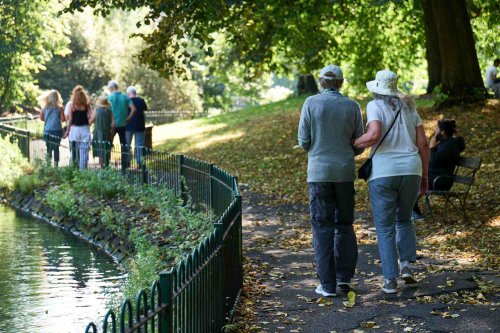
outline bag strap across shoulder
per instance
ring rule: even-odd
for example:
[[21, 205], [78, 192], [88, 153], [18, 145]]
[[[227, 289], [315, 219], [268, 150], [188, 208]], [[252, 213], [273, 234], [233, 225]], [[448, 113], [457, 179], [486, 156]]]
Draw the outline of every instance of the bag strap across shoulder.
[[386, 132], [383, 137], [377, 145], [374, 151], [371, 155], [370, 158], [372, 158], [375, 154], [377, 151], [379, 147], [383, 142], [388, 134], [392, 128], [398, 117], [401, 111], [403, 104], [403, 102], [401, 102], [399, 109], [390, 126]]

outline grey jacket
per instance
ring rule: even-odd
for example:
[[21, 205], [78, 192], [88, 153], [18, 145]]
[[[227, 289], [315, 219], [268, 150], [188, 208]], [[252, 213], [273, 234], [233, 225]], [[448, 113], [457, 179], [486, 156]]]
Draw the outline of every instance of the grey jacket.
[[305, 101], [302, 110], [298, 131], [298, 145], [308, 152], [308, 182], [344, 182], [355, 181], [355, 170], [354, 157], [365, 150], [353, 148], [352, 141], [364, 133], [364, 127], [360, 108], [357, 103], [337, 92], [325, 92], [320, 94], [308, 97]]

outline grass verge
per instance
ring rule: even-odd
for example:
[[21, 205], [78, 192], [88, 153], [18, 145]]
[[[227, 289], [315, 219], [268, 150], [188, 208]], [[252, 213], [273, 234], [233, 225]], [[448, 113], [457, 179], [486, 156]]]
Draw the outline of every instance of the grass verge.
[[[297, 141], [297, 127], [304, 98], [293, 98], [284, 101], [257, 107], [253, 107], [208, 118], [185, 121], [159, 126], [154, 129], [154, 140], [156, 148], [197, 157], [211, 161], [239, 177], [240, 182], [247, 183], [254, 191], [274, 195], [277, 201], [307, 203], [306, 173], [307, 155], [299, 149], [292, 149]], [[488, 100], [483, 103], [446, 109], [437, 111], [430, 107], [434, 101], [426, 99], [417, 99], [417, 108], [424, 122], [426, 133], [430, 138], [434, 130], [437, 120], [443, 118], [456, 118], [460, 135], [465, 137], [467, 147], [464, 156], [480, 156], [483, 160], [483, 164], [469, 198], [468, 210], [471, 220], [465, 223], [453, 210], [446, 221], [441, 219], [443, 203], [436, 201], [436, 224], [426, 221], [417, 225], [420, 242], [425, 249], [443, 256], [460, 258], [459, 263], [489, 268], [498, 269], [500, 254], [499, 244], [500, 208], [497, 186], [499, 178], [497, 158], [499, 154], [500, 102], [496, 100]], [[356, 179], [355, 186], [357, 192], [356, 211], [370, 211], [366, 182]], [[368, 150], [356, 159], [357, 167], [361, 165], [368, 155]], [[364, 110], [368, 100], [364, 100], [359, 102]]]

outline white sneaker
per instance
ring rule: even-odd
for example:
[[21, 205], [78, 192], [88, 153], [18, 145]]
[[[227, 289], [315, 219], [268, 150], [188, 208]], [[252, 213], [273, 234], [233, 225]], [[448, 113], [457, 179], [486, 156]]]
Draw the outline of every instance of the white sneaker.
[[385, 293], [390, 294], [397, 293], [397, 281], [398, 280], [394, 279], [389, 280], [385, 279], [383, 284], [382, 289]]
[[401, 269], [401, 277], [405, 282], [407, 284], [414, 284], [418, 282], [415, 278], [412, 270], [409, 266], [406, 266]]
[[321, 284], [320, 284], [316, 287], [315, 291], [316, 293], [325, 297], [335, 297], [336, 295], [336, 293], [334, 293], [328, 292], [324, 290]]

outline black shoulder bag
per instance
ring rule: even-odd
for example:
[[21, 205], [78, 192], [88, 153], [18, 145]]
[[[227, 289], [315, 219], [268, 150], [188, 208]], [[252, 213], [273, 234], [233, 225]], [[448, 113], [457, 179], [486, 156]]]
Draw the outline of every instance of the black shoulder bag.
[[398, 117], [401, 111], [402, 105], [401, 105], [389, 128], [381, 140], [376, 147], [373, 153], [363, 164], [358, 170], [358, 178], [362, 179], [366, 181], [367, 181], [371, 174], [372, 168], [372, 158], [378, 149], [380, 145], [381, 145], [396, 121], [397, 117]]

